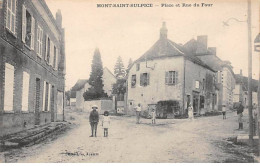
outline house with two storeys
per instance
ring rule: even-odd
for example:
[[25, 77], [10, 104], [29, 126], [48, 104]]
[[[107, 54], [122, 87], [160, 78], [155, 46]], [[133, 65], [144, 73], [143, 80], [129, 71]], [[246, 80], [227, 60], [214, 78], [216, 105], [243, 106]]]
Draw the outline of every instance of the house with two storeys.
[[[141, 57], [135, 61], [129, 69], [127, 77], [127, 114], [134, 114], [135, 110], [134, 108], [140, 103], [143, 111], [148, 111], [152, 108], [157, 107], [163, 108], [163, 110], [157, 110], [157, 116], [173, 116], [186, 114], [187, 108], [189, 104], [193, 105], [195, 114], [199, 114], [204, 111], [214, 110], [216, 103], [215, 76], [216, 71], [206, 64], [184, 47], [184, 45], [178, 44], [172, 41], [167, 38], [167, 32], [166, 23], [164, 22], [160, 31], [160, 39], [145, 53]], [[205, 53], [210, 54], [210, 49]]]

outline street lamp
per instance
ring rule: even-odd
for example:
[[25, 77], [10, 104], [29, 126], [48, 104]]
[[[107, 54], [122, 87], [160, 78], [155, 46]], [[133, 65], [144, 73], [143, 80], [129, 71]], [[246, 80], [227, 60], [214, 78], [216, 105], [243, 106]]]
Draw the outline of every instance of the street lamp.
[[254, 49], [256, 52], [260, 52], [260, 32], [256, 37], [254, 41], [255, 47], [254, 45]]
[[[258, 156], [260, 156], [260, 125], [259, 127], [260, 123], [260, 53], [259, 56], [259, 76], [258, 80], [259, 78], [258, 85], [258, 122], [256, 122], [256, 123], [258, 127]], [[260, 52], [260, 32], [255, 39], [254, 41], [254, 45], [255, 43], [254, 49], [256, 52]]]
[[[249, 123], [249, 143], [252, 147], [253, 145], [253, 123], [252, 106], [252, 47], [251, 30], [251, 0], [247, 0], [248, 7], [247, 14], [247, 20], [248, 38], [248, 105]], [[230, 26], [228, 25], [228, 21], [233, 20], [237, 21], [238, 22], [244, 22], [246, 21], [241, 21], [235, 18], [230, 18], [225, 22], [222, 23], [226, 26]]]

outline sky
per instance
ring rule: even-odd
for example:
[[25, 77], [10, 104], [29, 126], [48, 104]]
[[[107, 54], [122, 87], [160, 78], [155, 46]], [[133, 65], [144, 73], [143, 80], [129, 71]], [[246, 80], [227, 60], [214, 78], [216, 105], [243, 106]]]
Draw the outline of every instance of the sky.
[[[103, 66], [111, 70], [112, 72], [118, 56], [121, 56], [125, 66], [127, 67], [129, 59], [136, 60], [146, 52], [159, 38], [159, 31], [164, 20], [168, 30], [168, 38], [177, 43], [184, 44], [190, 40], [200, 35], [208, 35], [208, 47], [217, 47], [217, 56], [224, 60], [229, 60], [232, 64], [234, 73], [238, 73], [242, 69], [243, 75], [247, 76], [248, 70], [248, 43], [247, 22], [237, 22], [232, 19], [228, 22], [229, 26], [224, 26], [222, 21], [226, 21], [230, 18], [235, 18], [242, 21], [247, 21], [247, 0], [242, 0], [238, 1], [232, 0], [225, 0], [183, 1], [174, 0], [156, 1], [149, 0], [130, 1], [122, 0], [118, 1], [106, 0], [45, 0], [54, 16], [58, 9], [61, 9], [63, 20], [63, 27], [65, 28], [66, 60], [66, 90], [68, 90], [75, 84], [78, 79], [88, 79], [90, 74], [92, 60], [95, 48], [99, 48], [101, 55]], [[259, 31], [259, 6], [258, 1], [252, 0], [252, 39], [253, 41]], [[124, 4], [129, 3], [133, 4], [152, 3], [154, 7], [150, 8], [142, 8], [138, 7], [134, 8], [97, 8], [97, 4], [116, 4]], [[259, 78], [259, 54], [252, 50], [253, 64], [253, 79]], [[184, 3], [193, 5], [195, 2], [201, 5], [201, 3], [212, 4], [212, 7], [160, 7], [161, 4], [171, 4], [175, 5]]]

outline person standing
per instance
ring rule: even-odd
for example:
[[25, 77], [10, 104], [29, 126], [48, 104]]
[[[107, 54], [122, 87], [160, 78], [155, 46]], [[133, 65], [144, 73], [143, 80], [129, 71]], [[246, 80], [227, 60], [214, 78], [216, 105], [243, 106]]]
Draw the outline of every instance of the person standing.
[[256, 104], [254, 102], [253, 107], [253, 129], [254, 133], [253, 131], [254, 135], [255, 136], [256, 136], [258, 132], [258, 113]]
[[136, 108], [136, 123], [139, 124], [140, 122], [141, 106], [140, 102]]
[[156, 118], [156, 110], [154, 108], [152, 111], [152, 124], [156, 124], [156, 120], [155, 122]]
[[188, 113], [189, 119], [193, 120], [194, 117], [193, 112], [193, 108], [191, 104], [189, 104], [188, 111]]
[[226, 119], [226, 105], [224, 103], [222, 106], [222, 111], [223, 119]]
[[96, 138], [97, 128], [97, 127], [99, 120], [99, 115], [97, 111], [98, 107], [95, 105], [93, 105], [92, 108], [92, 110], [89, 117], [89, 121], [91, 126], [91, 133], [92, 133], [90, 137], [93, 137], [95, 135]]
[[108, 129], [110, 125], [110, 120], [109, 113], [110, 112], [106, 111], [105, 110], [104, 115], [102, 122], [102, 126], [104, 130], [104, 137], [108, 137]]
[[239, 127], [238, 131], [239, 130], [241, 129], [242, 131], [243, 127], [243, 118], [242, 120], [243, 115], [244, 107], [242, 103], [242, 101], [238, 102], [240, 103], [238, 108], [237, 111], [238, 119]]

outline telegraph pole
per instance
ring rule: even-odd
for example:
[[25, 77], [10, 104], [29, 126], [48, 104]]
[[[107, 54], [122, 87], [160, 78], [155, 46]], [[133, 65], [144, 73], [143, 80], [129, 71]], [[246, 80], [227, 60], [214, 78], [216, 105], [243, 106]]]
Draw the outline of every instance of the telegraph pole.
[[[258, 128], [258, 138], [260, 138], [260, 33], [258, 33], [258, 34], [255, 39], [254, 42], [255, 45], [255, 49], [254, 49], [257, 53], [258, 51], [259, 57], [259, 70], [258, 85], [258, 106], [257, 121], [256, 123]], [[258, 156], [260, 156], [260, 139], [258, 139]], [[260, 32], [260, 17], [259, 18], [259, 32]], [[260, 4], [258, 4], [259, 6], [259, 10], [260, 8]], [[260, 16], [260, 12], [259, 15]]]
[[253, 124], [252, 107], [252, 47], [251, 30], [251, 0], [247, 0], [248, 4], [248, 13], [247, 11], [248, 19], [247, 18], [248, 26], [248, 106], [249, 124], [249, 143], [252, 147], [253, 145]]

